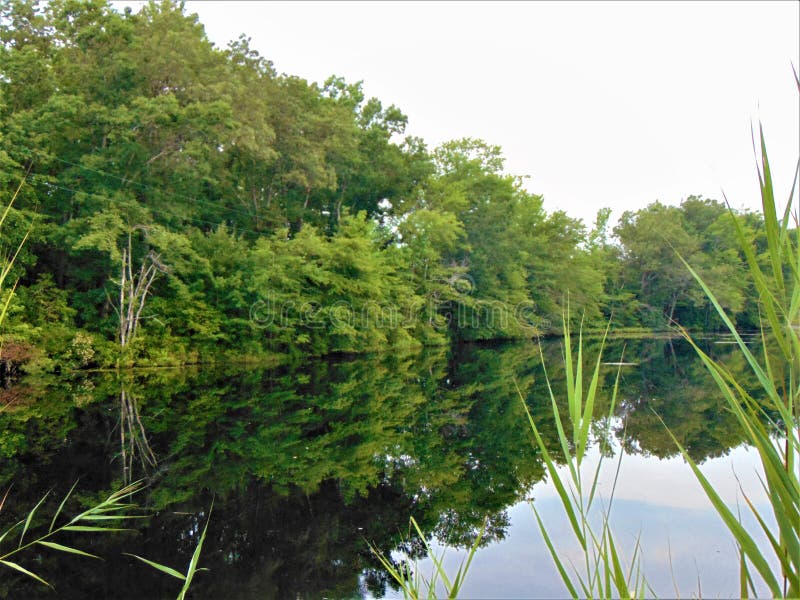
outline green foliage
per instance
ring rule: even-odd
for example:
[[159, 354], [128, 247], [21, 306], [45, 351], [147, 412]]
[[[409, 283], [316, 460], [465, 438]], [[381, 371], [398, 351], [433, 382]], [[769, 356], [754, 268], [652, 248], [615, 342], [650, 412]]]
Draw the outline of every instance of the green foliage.
[[[124, 352], [126, 360], [146, 364], [209, 360], [222, 350], [266, 356], [289, 347], [309, 353], [367, 351], [380, 347], [444, 344], [449, 339], [490, 339], [532, 336], [546, 330], [566, 298], [595, 321], [602, 313], [607, 266], [580, 223], [561, 213], [545, 214], [541, 198], [524, 190], [521, 179], [504, 173], [501, 149], [476, 139], [453, 140], [430, 152], [419, 138], [403, 138], [408, 119], [398, 108], [364, 96], [362, 85], [333, 76], [320, 85], [278, 73], [241, 38], [224, 50], [213, 47], [199, 22], [176, 2], [150, 2], [138, 13], [118, 13], [104, 0], [83, 3], [61, 0], [44, 4], [7, 0], [2, 3], [0, 103], [0, 183], [7, 188], [29, 170], [28, 185], [18, 194], [13, 219], [36, 219], [34, 244], [18, 259], [15, 275], [30, 292], [22, 298], [21, 335], [58, 366], [65, 347], [79, 329], [106, 341], [120, 338], [120, 277], [123, 254], [133, 273], [157, 254], [163, 269], [144, 298], [137, 337]], [[51, 280], [60, 293], [58, 314], [72, 317], [43, 324], [33, 308]], [[268, 296], [279, 299], [284, 322], [260, 323], [256, 317]], [[117, 365], [117, 359], [100, 351], [94, 360]], [[362, 315], [378, 310], [384, 324]]]
[[[717, 289], [720, 302], [733, 314], [743, 312], [750, 281], [745, 268], [745, 262], [736, 242], [736, 234], [728, 209], [719, 202], [690, 196], [678, 207], [665, 206], [657, 202], [640, 211], [624, 213], [614, 232], [622, 244], [621, 266], [615, 286], [629, 294], [611, 305], [617, 323], [625, 325], [641, 322], [650, 326], [663, 328], [675, 322], [689, 328], [714, 329], [721, 325], [714, 312], [712, 304], [684, 267], [678, 256], [684, 257]], [[744, 227], [744, 217], [735, 214], [734, 219]]]
[[[675, 257], [673, 246], [717, 287], [719, 299], [746, 326], [758, 325], [757, 301], [723, 206], [713, 201], [689, 196], [678, 209], [657, 204], [623, 217], [610, 240], [609, 211], [602, 211], [592, 231], [560, 211], [547, 214], [541, 197], [526, 190], [523, 179], [505, 172], [501, 148], [476, 139], [452, 140], [430, 151], [420, 139], [404, 136], [408, 118], [399, 108], [365, 96], [362, 85], [334, 76], [319, 84], [279, 73], [242, 38], [221, 49], [213, 46], [196, 17], [169, 0], [149, 3], [138, 12], [117, 12], [108, 2], [5, 0], [0, 4], [0, 195], [10, 196], [25, 172], [28, 178], [8, 216], [4, 245], [13, 250], [31, 225], [31, 240], [17, 256], [11, 277], [27, 290], [11, 308], [19, 312], [15, 336], [38, 349], [41, 370], [81, 365], [64, 356], [78, 331], [105, 347], [86, 365], [167, 364], [214, 360], [237, 353], [265, 357], [290, 350], [313, 354], [444, 344], [448, 341], [524, 338], [550, 332], [569, 301], [574, 316], [599, 329], [611, 314], [621, 326], [661, 328], [671, 319], [693, 328], [716, 328], [722, 323]], [[759, 216], [746, 214], [738, 217], [747, 235], [763, 235]], [[51, 320], [44, 323], [36, 311], [42, 303], [59, 303]], [[119, 293], [125, 282], [135, 289], [143, 279], [149, 285], [123, 302]], [[156, 257], [158, 274], [151, 280], [144, 276]], [[137, 307], [134, 327], [122, 305]], [[125, 348], [106, 353], [114, 341]]]

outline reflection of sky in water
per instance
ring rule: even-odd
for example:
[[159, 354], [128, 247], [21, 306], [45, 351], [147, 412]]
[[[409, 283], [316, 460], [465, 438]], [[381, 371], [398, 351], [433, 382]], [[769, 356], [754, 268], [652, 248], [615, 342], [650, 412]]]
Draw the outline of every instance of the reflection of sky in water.
[[[648, 582], [659, 597], [738, 597], [739, 583], [738, 556], [732, 538], [711, 506], [689, 468], [680, 457], [662, 460], [635, 455], [624, 456], [615, 496], [612, 522], [617, 542], [629, 558], [639, 534], [644, 552], [643, 566]], [[558, 598], [568, 596], [541, 537], [530, 506], [524, 501], [508, 509], [511, 523], [506, 539], [481, 550], [474, 559], [461, 598]], [[765, 498], [756, 474], [758, 454], [741, 446], [730, 452], [729, 456], [706, 461], [701, 468], [726, 502], [735, 507], [738, 499], [748, 531], [755, 531], [755, 522], [747, 513], [738, 488], [737, 477], [745, 491], [760, 508], [765, 506]], [[580, 556], [573, 534], [552, 486], [540, 482], [531, 490], [539, 511], [562, 558], [570, 558], [577, 563]], [[613, 478], [616, 460], [610, 459], [605, 464], [600, 493], [607, 497]], [[446, 559], [449, 574], [455, 572], [465, 553], [449, 550]], [[420, 564], [423, 574], [430, 574], [430, 564], [426, 561]], [[587, 477], [592, 466], [586, 462]]]

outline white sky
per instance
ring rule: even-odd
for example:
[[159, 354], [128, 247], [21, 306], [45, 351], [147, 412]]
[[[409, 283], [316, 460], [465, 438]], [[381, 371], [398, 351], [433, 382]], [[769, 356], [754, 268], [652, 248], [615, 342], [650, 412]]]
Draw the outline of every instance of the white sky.
[[252, 38], [252, 46], [284, 72], [320, 82], [333, 73], [352, 81], [363, 80], [366, 94], [397, 105], [410, 117], [408, 133], [422, 137], [432, 146], [453, 138], [479, 137], [504, 148], [509, 173], [531, 176], [527, 188], [544, 196], [548, 210], [560, 208], [591, 223], [598, 208], [611, 206], [616, 217], [624, 210], [640, 208], [655, 200], [674, 204], [692, 193], [720, 199], [723, 188], [734, 207], [759, 207], [758, 192], [750, 134], [750, 123], [763, 120], [780, 197], [787, 197], [800, 148], [798, 93], [790, 65], [800, 66], [800, 3], [796, 2], [491, 2], [187, 2], [187, 11], [198, 13], [211, 39], [220, 47], [243, 32]]

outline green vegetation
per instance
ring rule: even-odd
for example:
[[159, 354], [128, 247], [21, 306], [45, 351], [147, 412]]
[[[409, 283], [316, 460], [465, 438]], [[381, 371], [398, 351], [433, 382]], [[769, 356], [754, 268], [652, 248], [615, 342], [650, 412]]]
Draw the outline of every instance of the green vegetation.
[[183, 583], [176, 600], [185, 600], [185, 599], [196, 573], [205, 569], [198, 568], [199, 560], [203, 544], [205, 540], [210, 518], [211, 510], [210, 509], [208, 518], [189, 562], [186, 573], [183, 574], [170, 567], [155, 562], [136, 555], [130, 555], [159, 571], [167, 574], [183, 582]]
[[[545, 463], [550, 480], [556, 489], [583, 558], [583, 563], [566, 565], [561, 554], [534, 504], [533, 508], [540, 531], [560, 576], [572, 598], [642, 598], [648, 590], [639, 555], [639, 542], [637, 538], [628, 567], [623, 564], [620, 551], [610, 521], [616, 478], [607, 498], [600, 498], [597, 492], [604, 457], [602, 451], [591, 476], [587, 479], [584, 472], [584, 463], [590, 443], [590, 428], [594, 420], [602, 357], [601, 348], [585, 390], [582, 335], [578, 340], [577, 357], [573, 356], [569, 326], [564, 322], [564, 357], [566, 384], [567, 416], [566, 427], [548, 379], [548, 387], [560, 448], [560, 455], [557, 460], [552, 456], [536, 422], [528, 410], [527, 417], [538, 447]], [[608, 439], [616, 402], [620, 373], [618, 369], [601, 439]], [[566, 465], [565, 474], [559, 472], [559, 465]], [[600, 522], [599, 529], [594, 523], [598, 518]]]
[[[748, 445], [757, 450], [763, 470], [759, 477], [768, 500], [770, 515], [759, 509], [743, 489], [743, 496], [766, 543], [759, 545], [758, 536], [743, 525], [741, 515], [728, 506], [701, 470], [693, 456], [660, 417], [675, 447], [679, 449], [715, 510], [732, 535], [740, 554], [740, 598], [760, 596], [764, 584], [771, 597], [797, 598], [800, 592], [800, 408], [798, 404], [800, 369], [800, 228], [790, 223], [800, 162], [795, 173], [793, 187], [781, 218], [777, 210], [763, 130], [759, 131], [760, 166], [758, 172], [764, 216], [766, 260], [759, 261], [758, 253], [738, 216], [732, 213], [730, 219], [741, 254], [745, 256], [750, 277], [758, 293], [763, 354], [760, 359], [743, 338], [728, 313], [729, 305], [719, 298], [723, 295], [715, 292], [712, 284], [676, 250], [677, 259], [699, 284], [707, 300], [728, 329], [755, 385], [736, 372], [729, 363], [711, 357], [685, 328], [681, 330], [713, 378]], [[552, 458], [536, 420], [528, 413], [528, 420], [550, 477], [582, 553], [583, 565], [566, 564], [534, 505], [534, 511], [543, 538], [566, 589], [573, 598], [643, 598], [652, 591], [642, 569], [638, 537], [625, 566], [610, 520], [616, 477], [609, 495], [598, 510], [597, 486], [603, 462], [603, 451], [587, 484], [581, 469], [590, 437], [601, 364], [599, 356], [585, 390], [582, 336], [578, 341], [577, 357], [573, 359], [569, 326], [565, 320], [564, 335], [566, 378], [567, 423], [565, 427], [555, 395], [551, 392], [552, 409], [562, 453], [560, 464]], [[619, 378], [613, 388], [608, 420], [613, 417]], [[670, 312], [674, 311], [676, 294], [672, 296]], [[600, 440], [608, 439], [608, 428]]]
[[[766, 548], [762, 548], [741, 524], [740, 518], [728, 508], [682, 447], [683, 452], [704, 490], [735, 539], [741, 554], [740, 595], [757, 595], [756, 584], [762, 580], [773, 597], [795, 598], [800, 596], [800, 445], [800, 411], [798, 383], [800, 379], [800, 266], [800, 227], [791, 221], [800, 162], [783, 216], [778, 214], [763, 130], [759, 130], [760, 156], [759, 180], [765, 221], [767, 265], [762, 266], [741, 227], [737, 227], [737, 238], [746, 257], [759, 298], [759, 308], [763, 318], [761, 336], [774, 342], [775, 349], [765, 344], [762, 358], [755, 355], [739, 334], [714, 290], [688, 262], [686, 267], [696, 279], [735, 339], [739, 349], [759, 383], [758, 393], [754, 394], [745, 388], [724, 363], [714, 360], [698, 347], [697, 351], [713, 377], [730, 411], [734, 414], [750, 445], [758, 451], [763, 471], [763, 485], [768, 497], [773, 525], [745, 494], [745, 500], [769, 543]], [[770, 558], [780, 566], [778, 573], [772, 568]]]
[[[47, 494], [30, 510], [24, 519], [5, 529], [0, 535], [0, 564], [25, 575], [47, 586], [52, 585], [32, 571], [19, 564], [18, 555], [30, 554], [44, 548], [55, 551], [97, 559], [97, 556], [61, 543], [61, 538], [69, 532], [76, 532], [94, 534], [123, 531], [117, 526], [125, 521], [138, 517], [128, 514], [136, 506], [128, 502], [132, 495], [141, 490], [141, 482], [136, 482], [111, 493], [106, 499], [85, 510], [58, 526], [55, 525], [76, 485], [71, 488], [60, 503], [45, 532], [33, 533], [33, 539], [25, 539], [38, 510], [47, 498]], [[17, 531], [19, 531], [18, 543], [10, 548], [3, 548], [2, 543], [7, 539], [14, 540]], [[0, 511], [8, 497], [8, 489], [0, 503]]]
[[[719, 300], [743, 328], [758, 326], [755, 294], [722, 203], [690, 196], [679, 208], [654, 204], [623, 217], [611, 235], [608, 210], [601, 211], [592, 230], [561, 212], [545, 213], [541, 197], [526, 191], [521, 178], [505, 173], [500, 149], [477, 139], [461, 139], [429, 149], [422, 140], [404, 136], [407, 118], [398, 108], [364, 96], [361, 85], [333, 76], [320, 85], [278, 72], [242, 38], [221, 49], [212, 46], [196, 18], [169, 0], [148, 3], [137, 13], [118, 13], [106, 2], [4, 0], [0, 6], [0, 198], [6, 206], [20, 181], [26, 180], [7, 216], [2, 250], [13, 250], [28, 229], [31, 236], [8, 275], [20, 285], [8, 308], [15, 318], [6, 333], [5, 365], [38, 373], [129, 364], [157, 365], [236, 360], [272, 360], [286, 353], [309, 355], [439, 345], [449, 341], [524, 338], [551, 331], [569, 294], [574, 314], [584, 314], [586, 327], [602, 328], [608, 318], [630, 329], [664, 329], [673, 319], [690, 328], [719, 328], [723, 323], [675, 256], [673, 245], [711, 283], [719, 283]], [[737, 217], [745, 234], [764, 240], [761, 217], [744, 213]]]
[[[131, 479], [148, 478], [146, 509], [164, 516], [159, 524], [119, 533], [135, 561], [114, 553], [107, 574], [133, 579], [148, 565], [183, 582], [182, 598], [196, 573], [203, 543], [213, 538], [220, 577], [208, 582], [207, 593], [220, 597], [232, 591], [268, 597], [343, 596], [399, 585], [408, 598], [436, 595], [437, 584], [455, 598], [477, 548], [504, 536], [510, 507], [547, 474], [554, 482], [586, 561], [571, 573], [540, 518], [538, 523], [570, 595], [595, 597], [641, 596], [648, 590], [635, 551], [625, 568], [609, 522], [613, 495], [601, 508], [599, 532], [593, 528], [597, 474], [587, 480], [581, 470], [590, 437], [618, 439], [624, 451], [685, 456], [740, 548], [743, 597], [764, 583], [772, 596], [800, 596], [800, 505], [797, 389], [800, 378], [800, 237], [789, 210], [778, 216], [763, 136], [760, 140], [763, 215], [731, 211], [715, 200], [689, 196], [677, 207], [656, 202], [610, 225], [610, 210], [601, 210], [592, 229], [559, 211], [548, 214], [520, 177], [505, 172], [501, 148], [468, 137], [433, 148], [405, 134], [407, 116], [337, 76], [318, 84], [278, 72], [242, 38], [221, 49], [213, 47], [196, 18], [173, 1], [150, 2], [138, 13], [117, 13], [106, 0], [0, 0], [0, 324], [1, 375], [32, 374], [19, 388], [0, 388], [0, 484], [6, 489], [23, 468], [31, 472], [15, 485], [31, 511], [0, 501], [0, 545], [20, 530], [15, 548], [0, 548], [0, 563], [20, 578], [0, 586], [32, 598], [60, 564], [53, 554], [95, 556], [74, 547], [70, 535], [109, 529], [90, 523], [122, 518]], [[566, 319], [564, 355], [542, 344], [540, 357], [550, 374], [538, 381], [528, 345], [486, 348], [458, 343], [530, 338], [551, 332], [563, 313], [580, 315], [582, 331], [602, 331], [609, 319], [624, 331], [666, 330], [678, 324], [700, 359], [692, 362], [672, 340], [641, 343], [639, 381], [601, 367], [607, 339], [579, 341], [575, 358]], [[760, 548], [695, 465], [746, 440], [761, 456], [771, 518], [747, 501], [769, 544]], [[432, 536], [470, 551], [452, 580], [429, 542]], [[94, 477], [77, 499], [68, 492], [60, 504], [41, 490], [88, 472]], [[739, 353], [712, 352], [688, 331], [726, 330]], [[107, 576], [78, 565], [79, 593], [104, 596]], [[119, 367], [215, 363], [220, 370], [143, 373]], [[231, 361], [281, 362], [282, 370], [225, 371]], [[424, 580], [411, 565], [426, 553], [433, 555], [434, 573]], [[760, 358], [740, 332], [761, 330]], [[119, 597], [141, 597], [142, 588], [119, 582]], [[37, 548], [35, 573], [16, 559]], [[724, 403], [698, 381], [709, 372]], [[215, 523], [201, 511], [218, 494]], [[397, 534], [410, 519], [418, 540]], [[166, 566], [186, 556], [186, 574]], [[352, 364], [337, 358], [355, 352], [365, 357]], [[117, 370], [91, 377], [85, 371], [117, 366]], [[92, 551], [112, 543], [91, 536]], [[79, 515], [57, 527], [58, 518]]]
[[397, 564], [372, 545], [371, 550], [377, 555], [382, 565], [397, 583], [403, 592], [404, 600], [437, 600], [439, 587], [443, 588], [444, 596], [447, 600], [456, 600], [463, 584], [473, 558], [480, 545], [483, 531], [478, 535], [469, 550], [467, 556], [451, 579], [443, 563], [444, 551], [439, 555], [434, 551], [414, 518], [411, 516], [410, 522], [414, 529], [414, 533], [422, 541], [426, 551], [433, 564], [432, 573], [427, 578], [422, 575], [417, 565], [412, 565], [404, 561]]

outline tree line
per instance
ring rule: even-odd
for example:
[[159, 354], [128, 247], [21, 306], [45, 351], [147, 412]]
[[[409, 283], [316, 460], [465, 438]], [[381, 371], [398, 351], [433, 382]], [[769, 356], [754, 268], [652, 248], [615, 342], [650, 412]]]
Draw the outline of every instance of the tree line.
[[429, 148], [422, 139], [405, 135], [408, 118], [399, 108], [365, 96], [362, 85], [333, 76], [321, 85], [279, 72], [242, 37], [222, 49], [211, 44], [197, 18], [170, 0], [148, 3], [138, 12], [117, 12], [106, 0], [0, 1], [0, 202], [10, 207], [1, 247], [7, 257], [29, 235], [11, 268], [18, 285], [10, 301], [5, 355], [48, 369], [111, 365], [120, 362], [181, 363], [292, 352], [317, 354], [445, 344], [454, 341], [530, 337], [548, 332], [565, 310], [591, 327], [602, 327], [610, 318], [619, 327], [660, 329], [675, 321], [690, 328], [717, 328], [713, 308], [688, 274], [679, 255], [695, 266], [744, 328], [758, 325], [757, 301], [736, 244], [734, 218], [756, 240], [763, 237], [761, 215], [732, 212], [715, 200], [690, 196], [677, 207], [657, 203], [623, 215], [614, 228], [606, 208], [591, 227], [561, 211], [545, 212], [542, 197], [525, 189], [522, 178], [505, 172], [501, 148], [469, 137]]

